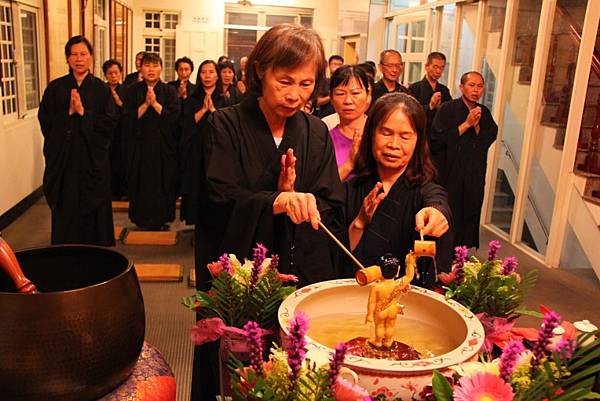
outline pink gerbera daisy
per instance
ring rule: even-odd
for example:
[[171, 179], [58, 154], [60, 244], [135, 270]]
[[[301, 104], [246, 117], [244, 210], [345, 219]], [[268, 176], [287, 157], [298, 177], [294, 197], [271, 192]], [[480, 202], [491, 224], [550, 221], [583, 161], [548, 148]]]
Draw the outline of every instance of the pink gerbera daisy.
[[514, 397], [513, 391], [511, 386], [499, 377], [490, 373], [485, 372], [481, 372], [469, 377], [462, 377], [459, 381], [459, 386], [455, 387], [454, 396], [454, 401], [512, 401]]

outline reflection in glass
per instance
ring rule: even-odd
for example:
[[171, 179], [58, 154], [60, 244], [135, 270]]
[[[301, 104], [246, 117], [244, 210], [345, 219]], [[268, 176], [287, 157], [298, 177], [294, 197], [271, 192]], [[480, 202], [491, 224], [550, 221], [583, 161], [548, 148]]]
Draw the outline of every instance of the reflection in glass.
[[534, 155], [529, 167], [528, 200], [525, 209], [526, 220], [531, 232], [531, 239], [524, 232], [520, 240], [543, 255], [546, 253], [548, 233], [552, 223], [552, 215], [557, 187], [562, 150], [562, 144], [569, 111], [575, 68], [581, 40], [570, 33], [575, 30], [580, 36], [588, 0], [558, 0], [553, 22], [549, 53], [546, 62], [546, 71], [543, 92], [543, 107], [540, 120], [534, 130]]
[[404, 23], [402, 23], [397, 25], [396, 33], [397, 37], [396, 44], [396, 50], [397, 50], [402, 53], [406, 51], [407, 47], [408, 33], [408, 24]]
[[[498, 124], [502, 140], [499, 144], [497, 177], [492, 196], [492, 208], [491, 223], [508, 234], [510, 233], [518, 176], [520, 172], [520, 162], [524, 129], [530, 92], [531, 72], [534, 60], [536, 39], [540, 17], [542, 0], [535, 0], [530, 2], [520, 2], [517, 17], [516, 31], [514, 39], [506, 42], [511, 48], [512, 57], [506, 69], [504, 114]], [[532, 242], [529, 226], [534, 221], [526, 218], [523, 233], [529, 242]], [[501, 32], [494, 35], [488, 34], [485, 42], [493, 48]], [[527, 202], [536, 202], [534, 197]]]
[[30, 110], [39, 106], [39, 87], [38, 64], [37, 34], [36, 17], [35, 13], [23, 10], [21, 10], [21, 17], [23, 57], [25, 84], [26, 110]]
[[408, 82], [413, 83], [419, 81], [421, 78], [422, 63], [420, 62], [416, 63], [414, 62], [410, 62], [408, 68]]
[[455, 92], [456, 94], [460, 93], [459, 86], [459, 79], [462, 74], [471, 70], [474, 49], [473, 49], [475, 41], [474, 33], [477, 22], [477, 12], [478, 4], [463, 4], [460, 31], [460, 39], [457, 51], [458, 51], [456, 75]]

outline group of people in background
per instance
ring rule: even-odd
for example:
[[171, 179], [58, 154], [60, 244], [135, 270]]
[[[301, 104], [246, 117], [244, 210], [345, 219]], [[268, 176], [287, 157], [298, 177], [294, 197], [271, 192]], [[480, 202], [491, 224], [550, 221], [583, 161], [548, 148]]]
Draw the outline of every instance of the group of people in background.
[[[279, 256], [279, 271], [298, 276], [300, 286], [324, 280], [353, 276], [354, 266], [319, 227], [324, 223], [366, 265], [375, 264], [388, 252], [402, 262], [414, 241], [424, 235], [437, 242], [436, 263], [420, 258], [416, 284], [431, 288], [438, 272], [450, 270], [453, 245], [479, 246], [479, 216], [483, 199], [488, 148], [496, 139], [497, 127], [488, 109], [478, 102], [484, 91], [484, 77], [474, 70], [463, 74], [460, 81], [461, 96], [453, 100], [447, 87], [439, 82], [447, 62], [443, 53], [433, 52], [427, 58], [424, 78], [406, 88], [399, 82], [403, 68], [401, 53], [392, 49], [381, 52], [378, 67], [383, 77], [375, 84], [376, 68], [373, 62], [347, 66], [338, 54], [326, 60], [321, 39], [314, 29], [283, 23], [267, 30], [238, 70], [228, 59], [204, 60], [197, 69], [195, 84], [190, 82], [195, 64], [186, 56], [175, 61], [177, 81], [161, 82], [162, 60], [157, 54], [145, 52], [136, 54], [136, 71], [122, 79], [122, 65], [114, 59], [103, 64], [106, 83], [89, 73], [94, 49], [84, 36], [71, 37], [64, 49], [70, 73], [49, 83], [39, 109], [46, 164], [43, 189], [52, 212], [52, 243], [86, 243], [114, 246], [111, 198], [128, 197], [130, 220], [141, 228], [159, 230], [175, 219], [175, 199], [181, 195], [181, 220], [195, 225], [196, 287], [207, 290], [211, 278], [205, 266], [227, 252], [247, 256], [258, 241]], [[219, 387], [214, 348], [209, 345], [196, 349], [195, 366], [202, 366], [204, 375], [194, 375], [193, 399], [212, 399]]]

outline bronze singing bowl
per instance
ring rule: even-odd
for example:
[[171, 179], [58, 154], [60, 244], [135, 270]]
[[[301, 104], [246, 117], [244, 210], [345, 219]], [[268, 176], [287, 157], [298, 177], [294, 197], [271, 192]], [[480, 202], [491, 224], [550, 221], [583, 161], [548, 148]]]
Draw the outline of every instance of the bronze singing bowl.
[[111, 391], [128, 378], [142, 348], [145, 331], [145, 319], [143, 299], [135, 269], [125, 256], [113, 250], [92, 246], [67, 245], [27, 250], [15, 253], [23, 271], [39, 290], [40, 294], [19, 294], [8, 276], [0, 271], [0, 396], [3, 401], [84, 401], [97, 399]]

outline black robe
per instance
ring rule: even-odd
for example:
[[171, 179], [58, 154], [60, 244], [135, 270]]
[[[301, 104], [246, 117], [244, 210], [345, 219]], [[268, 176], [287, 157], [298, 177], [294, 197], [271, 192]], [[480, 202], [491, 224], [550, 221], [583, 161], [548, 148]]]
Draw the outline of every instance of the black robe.
[[[127, 170], [127, 133], [123, 131], [122, 116], [122, 107], [117, 106], [111, 93], [111, 98], [118, 116], [117, 123], [114, 128], [110, 149], [111, 181], [111, 190], [113, 199], [118, 200], [127, 195], [127, 182], [126, 178]], [[120, 83], [115, 89], [122, 102], [125, 99], [126, 87]]]
[[[365, 229], [362, 236], [353, 253], [365, 267], [371, 265], [380, 264], [380, 257], [388, 253], [393, 254], [401, 263], [403, 275], [405, 266], [405, 258], [408, 252], [413, 249], [414, 241], [421, 238], [415, 228], [415, 216], [422, 208], [431, 206], [436, 208], [442, 212], [450, 224], [450, 229], [442, 236], [438, 238], [426, 238], [436, 241], [436, 264], [429, 258], [418, 258], [418, 265], [419, 277], [414, 280], [412, 284], [431, 288], [435, 282], [436, 272], [447, 272], [451, 270], [452, 248], [452, 216], [445, 189], [437, 184], [431, 182], [420, 185], [411, 185], [403, 174], [394, 184], [385, 198], [379, 205], [374, 215], [371, 223]], [[345, 223], [348, 228], [360, 211], [364, 199], [380, 179], [376, 173], [365, 177], [357, 177], [345, 183], [347, 192], [346, 197], [346, 204]], [[342, 263], [347, 276], [353, 277], [357, 267], [343, 254]]]
[[375, 101], [379, 98], [386, 94], [396, 92], [405, 93], [410, 94], [409, 90], [401, 84], [395, 81], [395, 87], [393, 91], [389, 91], [385, 85], [383, 78], [373, 85], [371, 108]]
[[274, 216], [272, 209], [274, 200], [278, 195], [277, 188], [281, 154], [291, 147], [297, 159], [295, 191], [315, 194], [323, 223], [338, 234], [342, 234], [343, 187], [339, 179], [332, 142], [325, 125], [316, 117], [300, 112], [287, 119], [283, 140], [277, 149], [267, 123], [255, 97], [247, 97], [241, 104], [212, 113], [207, 122], [204, 147], [206, 176], [206, 192], [201, 202], [201, 209], [196, 229], [198, 236], [196, 265], [198, 283], [205, 289], [210, 277], [205, 266], [225, 252], [235, 253], [240, 257], [249, 256], [256, 242], [262, 242], [271, 252], [280, 255], [280, 270], [285, 273], [296, 274], [299, 278], [299, 286], [338, 277], [337, 262], [337, 249], [322, 230], [314, 231], [307, 222], [296, 226], [284, 213]]
[[138, 80], [139, 72], [136, 70], [126, 75], [124, 82], [123, 80], [123, 85], [127, 87], [139, 82]]
[[[175, 132], [177, 145], [177, 156], [176, 156], [178, 168], [176, 176], [176, 197], [179, 197], [181, 194], [181, 181], [182, 173], [181, 175], [182, 168], [180, 148], [180, 144], [183, 133], [184, 127], [184, 115], [185, 105], [190, 97], [196, 89], [196, 85], [192, 84], [189, 80], [186, 84], [187, 93], [187, 97], [184, 99], [179, 96], [180, 108], [180, 114], [177, 123], [177, 127]], [[180, 80], [178, 79], [173, 81], [168, 82], [168, 85], [172, 86], [177, 92], [180, 85]]]
[[429, 103], [434, 93], [439, 92], [441, 93], [441, 98], [440, 105], [452, 99], [449, 89], [438, 81], [434, 90], [425, 76], [421, 81], [416, 82], [410, 85], [409, 90], [410, 92], [422, 105], [427, 117], [427, 129], [426, 133], [429, 140], [432, 122], [439, 107], [432, 110], [429, 107]]
[[[195, 224], [197, 220], [198, 206], [198, 196], [203, 191], [204, 183], [200, 173], [202, 161], [201, 140], [203, 133], [203, 129], [211, 112], [207, 111], [200, 121], [196, 122], [194, 116], [203, 106], [206, 93], [203, 87], [200, 84], [195, 90], [187, 99], [184, 103], [183, 116], [182, 120], [183, 124], [182, 135], [178, 145], [179, 153], [179, 175], [181, 182], [181, 196], [180, 219], [189, 225]], [[216, 87], [211, 96], [213, 103], [217, 109], [223, 106], [221, 98]]]
[[479, 247], [479, 227], [481, 208], [483, 202], [488, 149], [496, 139], [498, 128], [488, 108], [480, 104], [475, 104], [482, 109], [479, 134], [472, 128], [468, 129], [463, 135], [459, 135], [458, 128], [467, 118], [469, 110], [461, 97], [443, 104], [438, 111], [432, 125], [431, 132], [431, 145], [433, 157], [438, 168], [438, 177], [442, 185], [446, 188], [455, 224], [454, 244], [470, 247]]
[[[43, 181], [43, 191], [52, 213], [52, 227], [51, 240], [52, 244], [75, 243], [115, 246], [111, 201], [109, 149], [115, 116], [114, 106], [108, 86], [99, 79], [90, 74], [86, 76], [79, 87], [73, 75], [69, 74], [49, 83], [44, 93], [38, 112], [38, 117], [44, 137], [44, 155], [46, 164]], [[85, 111], [83, 117], [76, 113], [68, 115], [71, 93], [72, 88], [78, 90]]]
[[138, 119], [138, 107], [145, 102], [147, 91], [147, 84], [143, 81], [135, 84], [128, 88], [124, 109], [125, 121], [127, 125], [129, 154], [128, 167], [129, 216], [132, 222], [140, 227], [150, 229], [158, 229], [175, 218], [176, 175], [177, 169], [175, 132], [180, 111], [179, 101], [176, 90], [164, 83], [159, 81], [154, 88], [157, 100], [162, 106], [162, 112], [160, 116], [152, 107], [148, 107], [142, 118]]
[[242, 101], [244, 95], [240, 92], [234, 82], [229, 86], [227, 90], [227, 94], [223, 93], [222, 87], [220, 83], [218, 83], [215, 91], [219, 95], [215, 104], [215, 108], [219, 109], [225, 107], [236, 105]]

